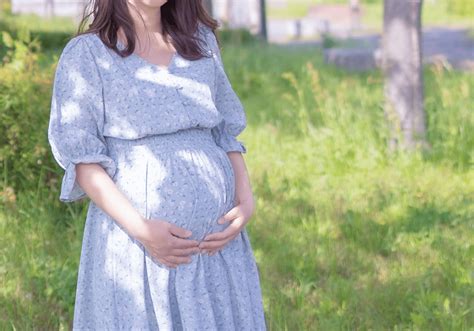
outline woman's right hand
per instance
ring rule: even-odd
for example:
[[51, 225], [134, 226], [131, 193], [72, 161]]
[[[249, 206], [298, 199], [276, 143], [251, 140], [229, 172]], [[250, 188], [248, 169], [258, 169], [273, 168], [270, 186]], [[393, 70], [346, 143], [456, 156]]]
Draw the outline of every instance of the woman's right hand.
[[171, 268], [176, 268], [179, 264], [190, 263], [191, 259], [190, 255], [200, 251], [198, 241], [187, 239], [192, 235], [191, 231], [179, 227], [171, 223], [159, 219], [147, 220], [143, 219], [140, 233], [135, 236], [137, 240], [141, 242], [152, 257], [152, 258], [165, 265]]

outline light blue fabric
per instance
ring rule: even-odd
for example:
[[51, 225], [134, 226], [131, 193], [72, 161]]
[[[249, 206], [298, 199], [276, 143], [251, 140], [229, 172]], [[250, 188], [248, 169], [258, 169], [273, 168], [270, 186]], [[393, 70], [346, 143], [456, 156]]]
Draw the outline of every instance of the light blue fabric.
[[[64, 48], [55, 73], [48, 136], [54, 158], [65, 171], [59, 197], [61, 201], [70, 202], [87, 197], [76, 181], [75, 165], [79, 163], [99, 163], [137, 210], [149, 220], [162, 219], [193, 231], [192, 239], [202, 240], [207, 234], [223, 230], [229, 224], [219, 225], [216, 221], [235, 205], [235, 178], [231, 162], [226, 152], [236, 151], [246, 154], [246, 146], [236, 137], [246, 128], [246, 117], [242, 104], [233, 90], [224, 69], [216, 40], [211, 30], [201, 25], [196, 33], [201, 37], [203, 47], [209, 56], [193, 62], [175, 54], [167, 69], [157, 66], [134, 54], [123, 58], [105, 46], [96, 34], [90, 33], [72, 38]], [[191, 263], [171, 270], [152, 260], [141, 244], [128, 234], [109, 216], [90, 200], [85, 227], [78, 275], [73, 330], [266, 330], [259, 276], [249, 237], [245, 229], [215, 256], [193, 254]]]

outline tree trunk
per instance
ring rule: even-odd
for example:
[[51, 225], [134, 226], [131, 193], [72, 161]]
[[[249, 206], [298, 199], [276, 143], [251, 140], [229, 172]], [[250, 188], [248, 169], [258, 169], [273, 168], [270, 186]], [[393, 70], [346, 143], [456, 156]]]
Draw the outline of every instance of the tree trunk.
[[45, 3], [45, 13], [47, 18], [53, 18], [55, 15], [55, 5], [54, 0], [46, 0]]
[[211, 17], [212, 15], [213, 17], [213, 7], [212, 0], [203, 0], [203, 3], [204, 7]]
[[250, 1], [248, 0], [227, 0], [228, 5], [228, 9], [229, 17], [228, 15], [229, 23], [228, 21], [230, 29], [246, 28], [248, 29], [250, 25], [250, 11], [249, 13]]
[[422, 0], [384, 0], [383, 67], [385, 82], [384, 90], [385, 96], [385, 114], [389, 122], [391, 133], [389, 145], [392, 150], [400, 147], [412, 150], [419, 146], [427, 148], [426, 135], [426, 122], [424, 108], [422, 60], [421, 43], [422, 34], [421, 29], [421, 18]]
[[351, 13], [351, 29], [356, 29], [360, 28], [361, 16], [360, 0], [349, 0], [349, 5]]
[[260, 0], [259, 4], [260, 12], [260, 34], [262, 38], [265, 42], [268, 40], [267, 23], [266, 10], [266, 1], [264, 0]]

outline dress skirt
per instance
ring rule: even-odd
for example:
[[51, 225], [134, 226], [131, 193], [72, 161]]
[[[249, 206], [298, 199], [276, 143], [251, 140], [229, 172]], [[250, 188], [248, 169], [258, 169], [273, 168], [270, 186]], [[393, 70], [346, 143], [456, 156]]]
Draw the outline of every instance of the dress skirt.
[[[191, 255], [192, 263], [179, 265], [176, 269], [169, 268], [151, 259], [142, 244], [126, 233], [118, 224], [91, 201], [88, 209], [79, 268], [73, 326], [74, 330], [265, 330], [265, 324], [258, 270], [247, 232], [244, 228], [239, 235], [215, 255], [197, 254]], [[105, 137], [109, 156], [118, 164], [113, 180], [138, 211], [150, 221], [163, 220], [192, 231], [191, 239], [202, 240], [207, 234], [224, 230], [229, 224], [220, 225], [216, 221], [235, 205], [235, 179], [232, 165], [225, 151], [216, 144], [209, 128], [190, 128], [167, 134], [158, 134], [136, 139], [124, 139]]]

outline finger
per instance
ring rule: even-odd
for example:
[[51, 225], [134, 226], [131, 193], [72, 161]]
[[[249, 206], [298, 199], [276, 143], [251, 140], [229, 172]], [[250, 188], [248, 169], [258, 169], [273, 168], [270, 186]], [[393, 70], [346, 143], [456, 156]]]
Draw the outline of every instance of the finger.
[[206, 255], [211, 256], [213, 251], [211, 250], [206, 250], [202, 252], [205, 252]]
[[218, 250], [219, 252], [219, 249], [208, 249], [210, 250], [206, 250], [208, 255], [210, 256], [214, 255]]
[[202, 253], [207, 255], [210, 256], [211, 256], [212, 250], [206, 250], [208, 249], [204, 250], [203, 248]]
[[224, 240], [216, 241], [212, 241], [202, 242], [200, 245], [201, 249], [207, 251], [208, 253], [212, 253], [213, 251], [217, 251], [222, 249], [238, 236], [240, 232], [237, 233]]
[[169, 229], [171, 234], [181, 238], [187, 238], [191, 236], [192, 234], [192, 232], [183, 228], [182, 228], [170, 223], [170, 227]]
[[200, 246], [201, 246], [202, 249], [208, 252], [208, 255], [213, 250], [222, 248], [223, 247], [227, 244], [229, 240], [221, 240], [219, 241], [214, 241], [202, 242]]
[[234, 207], [221, 217], [218, 221], [219, 224], [223, 224], [226, 222], [232, 221], [238, 217], [240, 209], [237, 205], [236, 207]]
[[170, 243], [173, 248], [183, 249], [187, 248], [191, 248], [196, 247], [199, 245], [199, 242], [195, 240], [184, 239], [176, 237], [173, 237]]
[[198, 246], [190, 248], [188, 248], [180, 249], [182, 248], [176, 248], [171, 251], [171, 254], [177, 256], [188, 256], [195, 253], [198, 253], [200, 250]]
[[176, 268], [177, 266], [176, 264], [168, 262], [168, 261], [162, 258], [158, 259], [156, 259], [158, 262], [168, 267], [169, 268]]
[[172, 263], [177, 264], [186, 264], [191, 262], [191, 258], [187, 257], [177, 256], [168, 256], [167, 259], [169, 261]]
[[205, 241], [201, 242], [200, 247], [203, 250], [210, 252], [224, 248], [229, 242], [233, 240], [239, 235], [240, 231], [233, 235], [232, 235], [224, 240], [210, 241]]
[[208, 235], [204, 238], [204, 241], [223, 240], [239, 232], [240, 232], [242, 222], [240, 218], [238, 218], [228, 226], [224, 231], [218, 232], [213, 233]]
[[200, 243], [200, 247], [204, 247], [201, 245], [206, 242], [219, 241], [225, 240], [235, 233], [234, 232], [238, 230], [238, 229], [232, 227], [231, 229], [230, 225], [228, 228], [221, 232], [219, 232], [213, 233], [205, 237], [203, 241]]
[[175, 268], [179, 265], [178, 264], [173, 262], [169, 260], [169, 257], [163, 257], [162, 260], [166, 262], [165, 263], [171, 267], [171, 268]]

